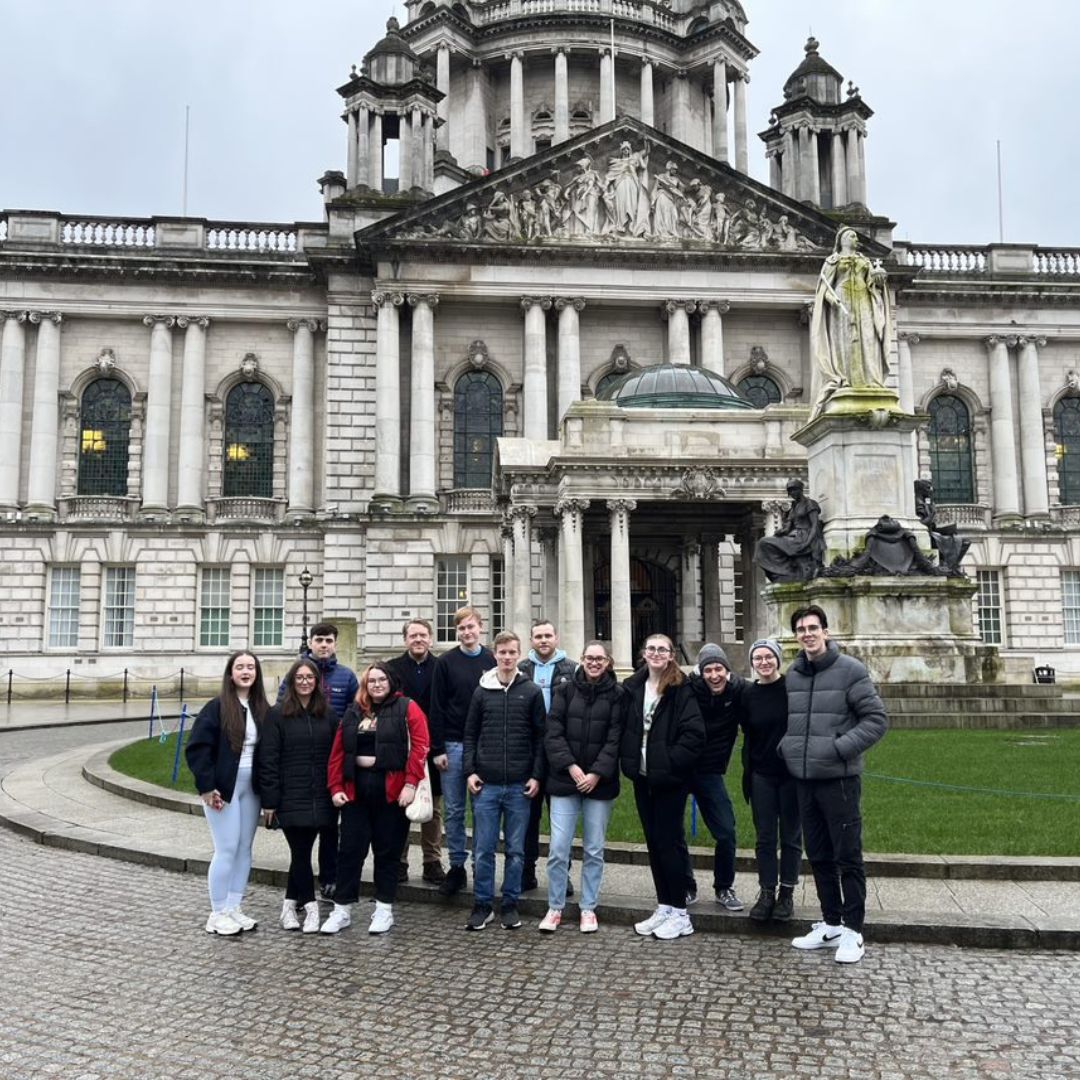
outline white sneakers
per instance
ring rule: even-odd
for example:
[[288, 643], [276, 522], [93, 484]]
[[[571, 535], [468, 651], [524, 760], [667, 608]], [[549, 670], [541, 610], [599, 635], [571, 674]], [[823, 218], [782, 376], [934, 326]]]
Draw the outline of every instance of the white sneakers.
[[324, 934], [335, 934], [351, 925], [351, 917], [349, 906], [335, 903], [330, 914], [320, 928], [320, 932]]
[[283, 902], [280, 918], [280, 924], [283, 930], [294, 931], [300, 929], [300, 923], [297, 910], [297, 901], [286, 898]]
[[653, 932], [656, 938], [662, 940], [672, 940], [679, 937], [692, 935], [695, 930], [688, 914], [684, 912], [678, 912], [672, 911], [667, 918], [656, 927]]
[[595, 912], [591, 910], [582, 910], [580, 916], [579, 927], [580, 933], [593, 933], [598, 931], [598, 921]]
[[838, 945], [834, 959], [839, 963], [857, 963], [863, 958], [865, 951], [863, 936], [851, 928], [844, 927], [841, 939]]
[[543, 933], [554, 933], [559, 928], [562, 918], [562, 914], [561, 910], [549, 909], [544, 917], [538, 925], [538, 930]]
[[306, 934], [319, 932], [320, 928], [320, 914], [319, 905], [317, 899], [304, 904], [304, 911], [305, 915], [302, 928], [302, 932]]
[[791, 943], [793, 947], [803, 950], [813, 950], [827, 948], [836, 948], [835, 960], [839, 963], [858, 963], [866, 953], [862, 934], [850, 928], [840, 925], [831, 925], [824, 922], [817, 922], [806, 935], [794, 938]]
[[257, 925], [257, 921], [247, 915], [238, 906], [224, 912], [244, 931], [251, 931], [256, 929]]
[[376, 901], [375, 910], [369, 924], [369, 934], [384, 934], [395, 924], [392, 912], [392, 905]]
[[662, 923], [673, 913], [673, 909], [667, 905], [659, 905], [651, 917], [633, 925], [636, 933], [642, 936], [649, 936], [653, 934], [658, 926]]
[[209, 917], [205, 926], [206, 932], [223, 936], [231, 936], [241, 933], [243, 928], [233, 919], [229, 913], [224, 912], [212, 912]]

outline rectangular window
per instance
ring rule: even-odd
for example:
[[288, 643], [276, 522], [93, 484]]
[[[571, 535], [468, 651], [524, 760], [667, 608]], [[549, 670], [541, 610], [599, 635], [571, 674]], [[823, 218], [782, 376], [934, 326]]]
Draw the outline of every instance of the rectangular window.
[[199, 644], [203, 647], [227, 647], [230, 639], [230, 568], [205, 567], [202, 571], [200, 613], [200, 631]]
[[444, 643], [457, 640], [452, 616], [457, 609], [467, 604], [469, 592], [469, 556], [452, 555], [436, 557], [436, 631], [437, 641]]
[[50, 648], [74, 648], [78, 646], [80, 581], [80, 570], [76, 567], [53, 567], [51, 575], [51, 586], [50, 591], [48, 644]]
[[133, 635], [135, 604], [135, 567], [107, 567], [105, 573], [105, 590], [103, 630], [103, 648], [130, 648], [133, 644]]
[[1069, 645], [1080, 645], [1080, 571], [1061, 571], [1064, 626], [1064, 644]]
[[501, 557], [492, 557], [491, 562], [491, 631], [493, 636], [506, 628], [505, 614], [506, 596], [505, 560]]
[[1002, 627], [1000, 575], [998, 570], [978, 570], [977, 577], [976, 609], [978, 630], [982, 641], [987, 644], [1002, 644]]
[[284, 615], [284, 571], [280, 569], [256, 568], [254, 572], [254, 618], [253, 647], [280, 647], [283, 643]]

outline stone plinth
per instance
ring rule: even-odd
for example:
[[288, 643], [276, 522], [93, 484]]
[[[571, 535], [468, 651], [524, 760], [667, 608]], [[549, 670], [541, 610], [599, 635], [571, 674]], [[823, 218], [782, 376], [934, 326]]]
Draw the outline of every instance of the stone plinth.
[[781, 629], [780, 641], [789, 655], [799, 648], [790, 630], [790, 617], [798, 607], [818, 603], [828, 614], [829, 632], [845, 650], [865, 663], [876, 682], [986, 683], [999, 681], [1003, 674], [997, 649], [983, 644], [972, 627], [972, 598], [978, 586], [964, 578], [865, 576], [852, 578], [817, 579], [804, 584], [779, 584], [767, 586], [762, 593], [769, 613], [767, 624]]
[[920, 547], [930, 552], [929, 536], [915, 515], [913, 483], [918, 476], [911, 435], [920, 422], [916, 417], [900, 410], [896, 396], [891, 390], [845, 389], [832, 396], [824, 413], [791, 436], [808, 450], [808, 494], [820, 504], [829, 564], [837, 556], [849, 558], [863, 550], [866, 534], [884, 514], [899, 520], [919, 538]]

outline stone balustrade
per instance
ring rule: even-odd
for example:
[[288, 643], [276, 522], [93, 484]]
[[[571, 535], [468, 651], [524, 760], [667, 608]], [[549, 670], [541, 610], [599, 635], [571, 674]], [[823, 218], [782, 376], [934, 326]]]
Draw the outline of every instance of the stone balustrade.
[[955, 524], [960, 532], [967, 532], [974, 531], [985, 532], [990, 528], [991, 520], [991, 512], [989, 506], [978, 504], [936, 504], [936, 519], [939, 525]]
[[131, 220], [116, 218], [101, 218], [87, 219], [61, 218], [59, 242], [66, 245], [118, 247], [153, 247], [155, 243], [155, 228], [152, 219]]
[[443, 493], [445, 501], [446, 512], [450, 514], [485, 514], [492, 513], [495, 508], [495, 500], [491, 491], [484, 489], [454, 489]]
[[986, 271], [988, 259], [988, 248], [984, 247], [975, 248], [957, 245], [913, 245], [904, 250], [906, 264], [919, 267], [929, 272], [970, 273], [982, 273]]
[[1080, 248], [1044, 249], [1034, 245], [1006, 244], [994, 244], [978, 247], [962, 245], [937, 245], [900, 242], [895, 247], [896, 257], [901, 264], [921, 268], [925, 274], [1031, 273], [1049, 276], [1080, 276]]
[[276, 224], [242, 224], [226, 222], [209, 222], [206, 231], [206, 249], [263, 253], [295, 253], [301, 249], [299, 234], [295, 226]]
[[1080, 249], [1036, 249], [1034, 271], [1036, 273], [1050, 275], [1080, 275]]
[[1050, 518], [1053, 523], [1063, 528], [1071, 529], [1080, 527], [1080, 506], [1071, 505], [1067, 506], [1050, 506]]
[[206, 501], [207, 520], [209, 524], [227, 522], [281, 523], [284, 519], [286, 506], [284, 499], [249, 497], [222, 497]]
[[675, 31], [678, 22], [688, 22], [687, 17], [674, 15], [664, 4], [655, 0], [488, 0], [484, 4], [474, 3], [471, 13], [474, 23], [482, 26], [517, 17], [559, 13], [579, 13], [607, 15], [649, 23], [669, 31]]
[[120, 496], [88, 495], [86, 496], [73, 496], [59, 501], [59, 518], [63, 521], [93, 521], [123, 523], [132, 521], [138, 504], [137, 500]]

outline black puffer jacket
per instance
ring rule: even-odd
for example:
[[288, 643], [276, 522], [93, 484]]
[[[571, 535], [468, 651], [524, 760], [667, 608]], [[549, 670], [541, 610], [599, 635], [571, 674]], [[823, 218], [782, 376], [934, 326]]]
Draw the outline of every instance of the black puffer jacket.
[[497, 785], [523, 783], [531, 779], [543, 780], [544, 775], [544, 754], [543, 745], [545, 714], [542, 691], [536, 684], [519, 672], [508, 687], [498, 681], [497, 669], [483, 675], [472, 699], [465, 722], [463, 767], [466, 777], [476, 773], [484, 782]]
[[[644, 778], [650, 787], [673, 787], [687, 782], [704, 749], [705, 741], [704, 725], [694, 692], [688, 681], [677, 686], [669, 688], [657, 704], [647, 742], [647, 772]], [[620, 747], [620, 758], [623, 773], [631, 780], [641, 777], [641, 750], [644, 724], [643, 711], [647, 669], [643, 668], [623, 683], [627, 694], [625, 721]]]
[[[239, 767], [240, 753], [233, 750], [223, 730], [220, 698], [216, 698], [204, 705], [197, 716], [185, 749], [186, 762], [193, 775], [197, 791], [202, 795], [216, 789], [226, 803], [232, 801]], [[255, 718], [260, 736], [255, 748], [252, 770], [252, 788], [259, 794], [260, 759], [263, 725]]]
[[305, 711], [295, 716], [285, 717], [280, 704], [271, 709], [263, 726], [259, 764], [262, 808], [276, 811], [278, 822], [285, 827], [323, 828], [336, 820], [327, 783], [327, 767], [332, 740], [338, 722], [329, 708], [321, 718]]
[[545, 790], [549, 795], [570, 796], [578, 793], [568, 769], [576, 763], [584, 772], [597, 774], [601, 779], [588, 797], [603, 800], [615, 799], [619, 792], [618, 756], [622, 729], [625, 692], [609, 670], [593, 683], [579, 667], [571, 681], [553, 687], [551, 709], [548, 715], [544, 742], [548, 766]]
[[745, 691], [743, 678], [732, 672], [723, 693], [715, 695], [703, 677], [692, 673], [687, 679], [693, 690], [704, 722], [706, 742], [704, 751], [695, 767], [695, 774], [726, 774], [741, 722], [744, 718], [743, 698]]

